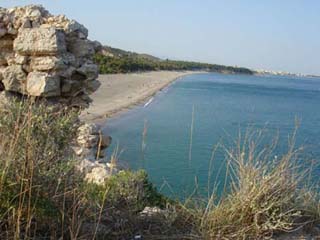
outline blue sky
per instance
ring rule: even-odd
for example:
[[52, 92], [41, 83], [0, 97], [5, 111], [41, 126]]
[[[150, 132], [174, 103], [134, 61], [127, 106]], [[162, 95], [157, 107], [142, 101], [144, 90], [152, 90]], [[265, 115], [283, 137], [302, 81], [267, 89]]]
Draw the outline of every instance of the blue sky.
[[98, 40], [104, 44], [128, 50], [152, 54], [166, 58], [189, 60], [240, 66], [313, 74], [320, 74], [320, 1], [316, 0], [211, 0], [71, 0], [0, 0], [0, 7], [8, 7], [33, 3], [43, 5], [51, 12], [55, 14], [64, 14], [84, 24], [89, 30], [91, 39]]

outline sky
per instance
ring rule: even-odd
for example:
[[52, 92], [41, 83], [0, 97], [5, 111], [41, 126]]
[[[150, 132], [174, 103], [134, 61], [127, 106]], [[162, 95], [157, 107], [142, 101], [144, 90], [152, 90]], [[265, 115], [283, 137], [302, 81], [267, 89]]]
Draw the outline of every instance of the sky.
[[184, 0], [46, 0], [0, 0], [0, 7], [11, 7], [19, 5], [36, 4], [41, 4], [54, 14], [63, 14], [85, 25], [89, 30], [90, 39], [97, 40], [106, 45], [142, 53], [147, 53], [164, 58], [184, 60], [189, 60], [261, 69], [320, 75], [320, 0]]

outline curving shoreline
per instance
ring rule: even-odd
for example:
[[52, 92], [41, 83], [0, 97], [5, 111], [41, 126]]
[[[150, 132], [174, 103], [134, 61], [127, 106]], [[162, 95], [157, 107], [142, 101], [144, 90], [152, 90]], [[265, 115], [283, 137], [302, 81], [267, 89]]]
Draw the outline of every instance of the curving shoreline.
[[114, 116], [129, 109], [138, 104], [142, 103], [173, 82], [181, 77], [192, 74], [202, 73], [203, 72], [185, 71], [157, 71], [153, 72], [136, 73], [124, 74], [115, 74], [99, 75], [99, 80], [101, 84], [100, 88], [91, 96], [93, 102], [88, 109], [84, 110], [81, 115], [81, 119], [87, 122], [97, 122], [105, 120], [105, 118]]

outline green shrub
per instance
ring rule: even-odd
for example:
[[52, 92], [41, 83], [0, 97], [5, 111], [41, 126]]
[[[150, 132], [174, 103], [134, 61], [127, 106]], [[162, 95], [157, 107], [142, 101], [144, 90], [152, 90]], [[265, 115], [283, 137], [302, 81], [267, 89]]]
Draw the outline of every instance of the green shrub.
[[117, 174], [110, 177], [106, 182], [104, 186], [100, 186], [93, 184], [89, 184], [86, 186], [90, 188], [89, 195], [93, 201], [98, 200], [102, 201], [104, 197], [104, 192], [108, 191], [107, 192], [107, 197], [105, 201], [106, 206], [112, 206], [117, 209], [128, 210], [134, 213], [136, 213], [144, 209], [144, 207], [149, 206], [151, 207], [156, 206], [164, 208], [169, 200], [158, 192], [156, 189], [148, 179], [148, 175], [145, 171], [141, 170], [135, 172], [127, 170], [128, 171], [121, 171]]
[[77, 175], [74, 171], [72, 156], [69, 151], [69, 144], [74, 138], [77, 125], [77, 114], [69, 109], [58, 110], [45, 104], [33, 103], [29, 100], [19, 102], [13, 101], [0, 111], [0, 204], [1, 234], [13, 238], [41, 236], [63, 229], [63, 224], [68, 221], [62, 212], [70, 206], [73, 193], [76, 189]]
[[[30, 239], [34, 238], [53, 239], [64, 237], [68, 239], [89, 238], [97, 237], [96, 228], [100, 225], [108, 225], [116, 239], [120, 234], [129, 234], [120, 230], [125, 227], [131, 234], [136, 225], [135, 216], [146, 206], [165, 206], [167, 199], [158, 193], [148, 179], [144, 171], [133, 172], [129, 171], [123, 171], [107, 180], [104, 186], [85, 183], [82, 176], [76, 171], [74, 158], [70, 146], [75, 138], [78, 125], [78, 113], [68, 108], [58, 109], [45, 103], [34, 103], [30, 100], [13, 101], [5, 108], [0, 109], [0, 235], [0, 239]], [[124, 219], [123, 224], [119, 224], [120, 219]], [[90, 224], [91, 228], [85, 229]]]

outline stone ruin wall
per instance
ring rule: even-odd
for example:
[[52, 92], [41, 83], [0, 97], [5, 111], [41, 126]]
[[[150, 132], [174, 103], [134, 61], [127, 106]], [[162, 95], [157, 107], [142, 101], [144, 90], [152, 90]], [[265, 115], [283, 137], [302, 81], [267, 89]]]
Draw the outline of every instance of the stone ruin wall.
[[[100, 43], [88, 40], [88, 30], [76, 21], [67, 19], [64, 15], [53, 16], [41, 6], [31, 5], [9, 9], [0, 8], [0, 107], [12, 98], [10, 96], [44, 98], [50, 103], [86, 108], [92, 100], [88, 96], [99, 88], [100, 84], [97, 80], [98, 74], [98, 66], [93, 63], [94, 53], [102, 48]], [[104, 180], [118, 170], [107, 161], [104, 151], [111, 143], [111, 137], [102, 133], [97, 125], [86, 123], [79, 127], [77, 139], [71, 146], [79, 160], [78, 168], [88, 181], [103, 184]]]
[[87, 39], [88, 35], [88, 31], [84, 26], [73, 20], [69, 20], [63, 15], [53, 16], [41, 6], [31, 5], [24, 7], [18, 7], [10, 9], [0, 8], [0, 91], [4, 94], [45, 98], [51, 101], [68, 104], [70, 106], [88, 107], [90, 100], [88, 95], [97, 90], [100, 84], [97, 80], [98, 74], [98, 66], [93, 63], [94, 52], [102, 46], [97, 42], [93, 42]]

